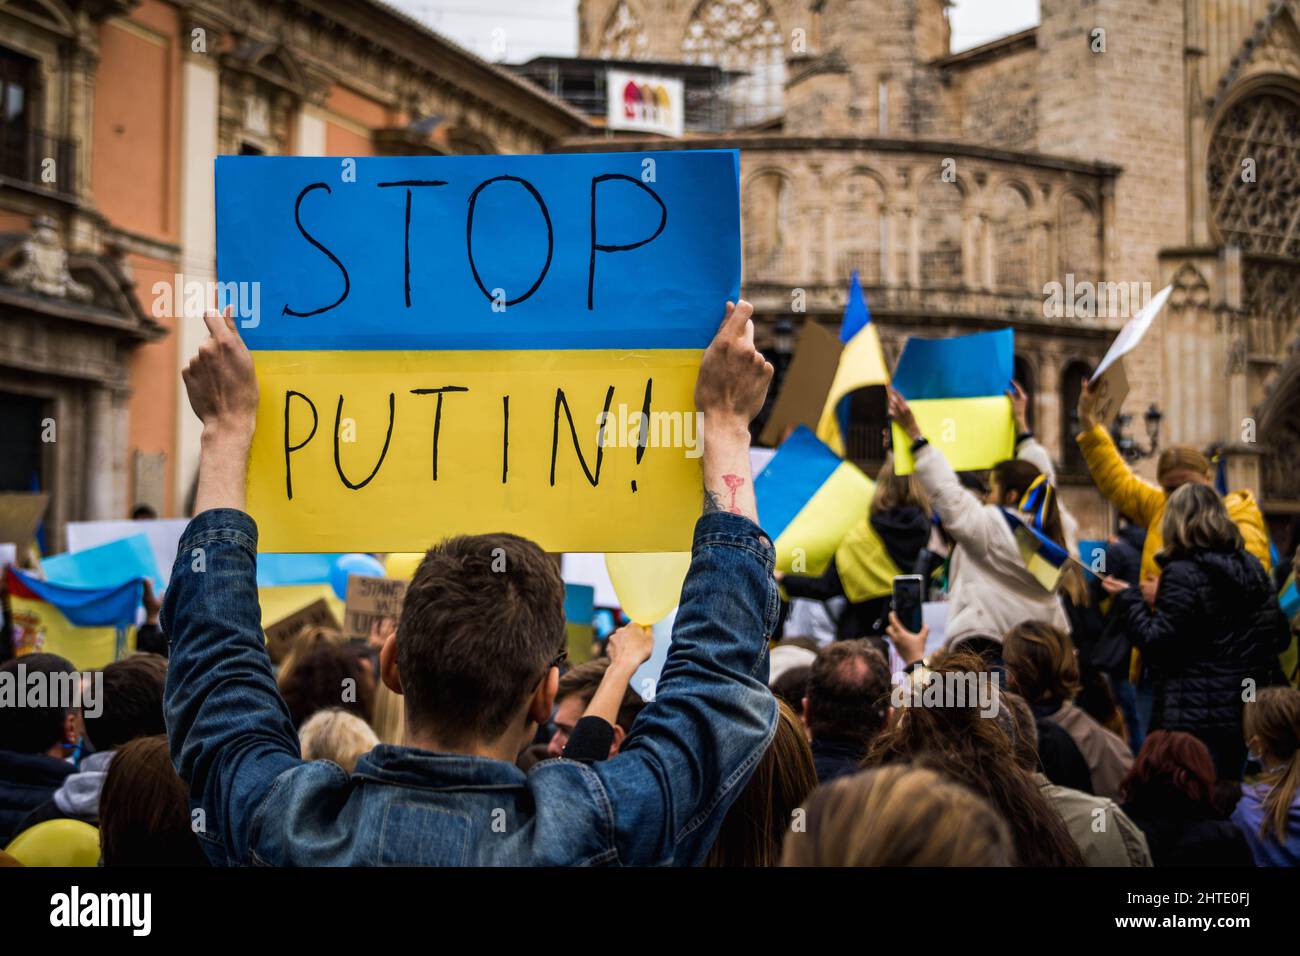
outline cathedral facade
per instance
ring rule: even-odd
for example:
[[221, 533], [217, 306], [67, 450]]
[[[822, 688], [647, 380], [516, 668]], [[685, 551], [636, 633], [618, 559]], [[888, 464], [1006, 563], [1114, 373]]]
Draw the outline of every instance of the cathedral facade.
[[[1039, 26], [954, 55], [950, 51], [946, 0], [581, 0], [579, 56], [714, 65], [729, 72], [727, 130], [618, 142], [621, 149], [740, 147], [746, 294], [755, 302], [769, 346], [780, 327], [812, 320], [836, 327], [852, 270], [858, 271], [891, 362], [908, 335], [952, 335], [1012, 325], [1016, 332], [1016, 372], [1031, 395], [1031, 425], [1059, 464], [1061, 492], [1092, 537], [1109, 531], [1115, 516], [1091, 485], [1073, 440], [1077, 392], [1127, 318], [1165, 284], [1175, 287], [1164, 313], [1126, 365], [1131, 388], [1121, 429], [1138, 472], [1153, 472], [1152, 441], [1221, 448], [1231, 487], [1249, 487], [1259, 496], [1280, 548], [1297, 545], [1290, 530], [1300, 512], [1300, 10], [1295, 0], [1042, 0]], [[880, 424], [868, 416], [856, 457], [872, 460]], [[609, 139], [570, 139], [564, 149], [608, 149]]]

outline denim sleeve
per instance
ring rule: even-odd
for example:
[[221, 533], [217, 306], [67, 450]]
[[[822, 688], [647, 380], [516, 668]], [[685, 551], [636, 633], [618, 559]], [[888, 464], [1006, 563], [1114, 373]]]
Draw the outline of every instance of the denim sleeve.
[[738, 515], [716, 512], [702, 516], [696, 525], [691, 566], [685, 581], [670, 649], [651, 703], [642, 710], [616, 757], [592, 765], [609, 797], [617, 852], [621, 863], [697, 865], [706, 857], [727, 810], [748, 780], [776, 730], [777, 706], [768, 686], [767, 642], [777, 620], [779, 601], [773, 574], [775, 551], [769, 538], [754, 523]]
[[250, 821], [278, 775], [301, 763], [299, 742], [288, 711], [278, 692], [264, 643], [256, 579], [256, 525], [248, 515], [233, 509], [214, 509], [193, 518], [183, 534], [162, 609], [162, 626], [172, 644], [163, 703], [173, 763], [189, 790], [192, 806], [203, 809], [203, 842], [213, 862], [239, 864], [249, 862]]

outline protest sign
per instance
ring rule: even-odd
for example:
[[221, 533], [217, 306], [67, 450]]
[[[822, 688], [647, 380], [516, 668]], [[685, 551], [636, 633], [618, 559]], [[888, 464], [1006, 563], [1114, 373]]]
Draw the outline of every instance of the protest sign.
[[161, 590], [161, 579], [155, 555], [147, 536], [139, 533], [82, 550], [56, 555], [43, 559], [41, 565], [45, 580], [55, 584], [78, 588], [95, 588], [114, 587], [131, 580], [148, 579], [157, 590]]
[[234, 303], [240, 332], [254, 353], [261, 394], [249, 476], [248, 509], [258, 521], [260, 545], [270, 551], [420, 551], [444, 535], [512, 530], [553, 551], [685, 551], [698, 513], [700, 434], [692, 396], [699, 359], [740, 287], [738, 153], [701, 150], [642, 154], [372, 158], [219, 157], [216, 166], [219, 299]]
[[[894, 373], [893, 386], [908, 402], [924, 437], [944, 455], [954, 470], [983, 470], [1014, 456], [1015, 428], [1009, 395], [1013, 373], [1014, 331], [1009, 329], [941, 339], [908, 338]], [[910, 438], [894, 423], [891, 434], [896, 475], [910, 474], [914, 470]]]
[[1118, 414], [1129, 389], [1123, 358], [1139, 344], [1167, 301], [1172, 291], [1172, 286], [1166, 286], [1151, 299], [1137, 314], [1127, 321], [1115, 338], [1090, 380], [1090, 387], [1094, 394], [1094, 414], [1101, 424], [1109, 426]]
[[158, 577], [156, 583], [165, 587], [169, 580], [176, 556], [180, 539], [189, 522], [186, 518], [138, 520], [117, 519], [70, 522], [65, 526], [68, 552], [75, 553], [137, 535], [143, 534], [147, 539], [155, 561]]
[[816, 430], [844, 346], [836, 336], [813, 320], [804, 322], [791, 362], [783, 377], [782, 384], [760, 438], [765, 445], [775, 447], [781, 443], [788, 429], [801, 424]]
[[304, 628], [313, 627], [325, 627], [337, 630], [339, 626], [336, 618], [327, 601], [319, 597], [316, 601], [269, 625], [264, 627], [269, 657], [273, 663], [281, 662], [294, 641]]
[[20, 549], [32, 541], [48, 505], [49, 496], [45, 494], [17, 493], [1, 493], [0, 498], [0, 541], [13, 543]]
[[397, 579], [351, 574], [348, 579], [347, 595], [343, 631], [345, 639], [360, 641], [368, 640], [373, 625], [384, 618], [397, 619], [400, 615], [403, 599], [409, 582]]

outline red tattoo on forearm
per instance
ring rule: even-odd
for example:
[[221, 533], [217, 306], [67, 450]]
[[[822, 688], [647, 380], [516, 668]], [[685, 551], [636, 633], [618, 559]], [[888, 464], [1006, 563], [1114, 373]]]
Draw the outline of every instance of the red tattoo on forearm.
[[729, 512], [735, 514], [742, 514], [741, 510], [736, 506], [736, 497], [738, 489], [744, 485], [745, 481], [744, 479], [734, 474], [725, 474], [723, 479], [731, 493], [731, 498], [729, 508]]

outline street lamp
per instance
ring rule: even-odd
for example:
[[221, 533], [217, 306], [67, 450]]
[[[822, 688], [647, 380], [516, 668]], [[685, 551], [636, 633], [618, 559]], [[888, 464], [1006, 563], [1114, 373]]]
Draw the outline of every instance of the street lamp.
[[1155, 403], [1151, 403], [1143, 416], [1148, 439], [1149, 447], [1143, 449], [1137, 440], [1126, 433], [1132, 422], [1132, 415], [1120, 414], [1111, 428], [1111, 435], [1117, 448], [1126, 460], [1133, 461], [1148, 458], [1156, 454], [1159, 449], [1159, 433], [1163, 414]]

